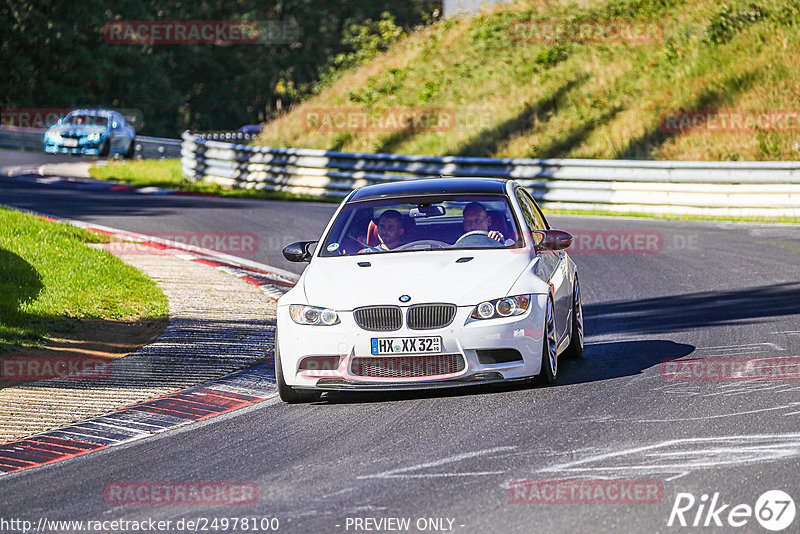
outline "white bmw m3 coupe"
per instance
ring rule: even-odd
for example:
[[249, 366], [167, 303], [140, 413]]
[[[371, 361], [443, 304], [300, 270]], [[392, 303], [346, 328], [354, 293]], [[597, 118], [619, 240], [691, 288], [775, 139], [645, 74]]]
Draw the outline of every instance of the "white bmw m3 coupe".
[[323, 391], [421, 389], [532, 379], [549, 384], [556, 380], [559, 356], [580, 357], [583, 351], [583, 321], [577, 268], [565, 251], [573, 239], [568, 233], [551, 229], [530, 194], [513, 180], [474, 178], [438, 178], [388, 183], [355, 189], [341, 204], [324, 231], [322, 241], [302, 241], [285, 246], [283, 254], [289, 261], [310, 262], [295, 287], [279, 299], [274, 357], [280, 397], [287, 402], [306, 402], [318, 399]]

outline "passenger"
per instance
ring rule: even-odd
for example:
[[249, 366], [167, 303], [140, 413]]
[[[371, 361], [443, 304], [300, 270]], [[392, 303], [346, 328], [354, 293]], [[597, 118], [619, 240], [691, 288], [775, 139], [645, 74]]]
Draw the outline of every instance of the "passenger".
[[488, 213], [485, 207], [480, 202], [471, 202], [463, 209], [463, 226], [465, 233], [473, 232], [477, 231], [485, 233], [489, 237], [499, 242], [504, 243], [505, 239], [501, 232], [495, 230], [489, 231], [489, 225], [490, 223]]

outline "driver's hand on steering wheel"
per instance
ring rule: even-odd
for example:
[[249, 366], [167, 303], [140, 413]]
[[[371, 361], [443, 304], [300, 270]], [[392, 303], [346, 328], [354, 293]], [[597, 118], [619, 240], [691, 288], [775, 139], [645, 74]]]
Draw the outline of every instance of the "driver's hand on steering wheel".
[[498, 231], [494, 230], [488, 232], [488, 237], [489, 237], [499, 242], [503, 242], [504, 240], [504, 236]]

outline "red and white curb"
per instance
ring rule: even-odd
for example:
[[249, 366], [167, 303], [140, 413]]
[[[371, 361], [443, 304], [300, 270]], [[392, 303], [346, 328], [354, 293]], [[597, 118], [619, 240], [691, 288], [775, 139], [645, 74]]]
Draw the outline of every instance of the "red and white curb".
[[[143, 438], [196, 421], [212, 417], [266, 400], [276, 394], [274, 363], [271, 357], [260, 364], [199, 385], [100, 416], [13, 442], [0, 445], [0, 475], [56, 462]], [[2, 205], [10, 209], [31, 214], [49, 221], [64, 223], [112, 236], [139, 246], [152, 247], [155, 253], [170, 254], [186, 260], [206, 264], [254, 285], [275, 300], [291, 288], [299, 277], [294, 273], [204, 248], [85, 222], [61, 218], [29, 210]]]
[[264, 401], [276, 395], [274, 363], [271, 358], [260, 364], [196, 386], [77, 423], [31, 436], [21, 440], [0, 445], [0, 474], [14, 472], [64, 460], [99, 450], [144, 438], [197, 421], [221, 415], [227, 412]]

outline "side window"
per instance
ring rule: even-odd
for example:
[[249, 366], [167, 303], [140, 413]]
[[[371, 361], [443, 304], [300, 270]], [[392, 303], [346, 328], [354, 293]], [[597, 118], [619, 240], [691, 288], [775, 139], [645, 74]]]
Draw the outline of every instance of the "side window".
[[526, 191], [519, 187], [516, 194], [525, 219], [528, 226], [531, 231], [538, 230], [546, 230], [547, 226], [541, 214]]
[[538, 244], [544, 236], [540, 233], [535, 232], [547, 229], [547, 225], [541, 213], [528, 193], [523, 188], [518, 188], [516, 194], [524, 217], [535, 243]]
[[516, 193], [517, 199], [520, 205], [522, 213], [529, 230], [535, 229], [535, 219], [532, 212], [529, 204], [522, 193], [521, 189], [518, 189]]
[[547, 230], [549, 227], [543, 215], [538, 206], [527, 191], [520, 189], [520, 191], [531, 207], [536, 221], [537, 229], [543, 230]]

